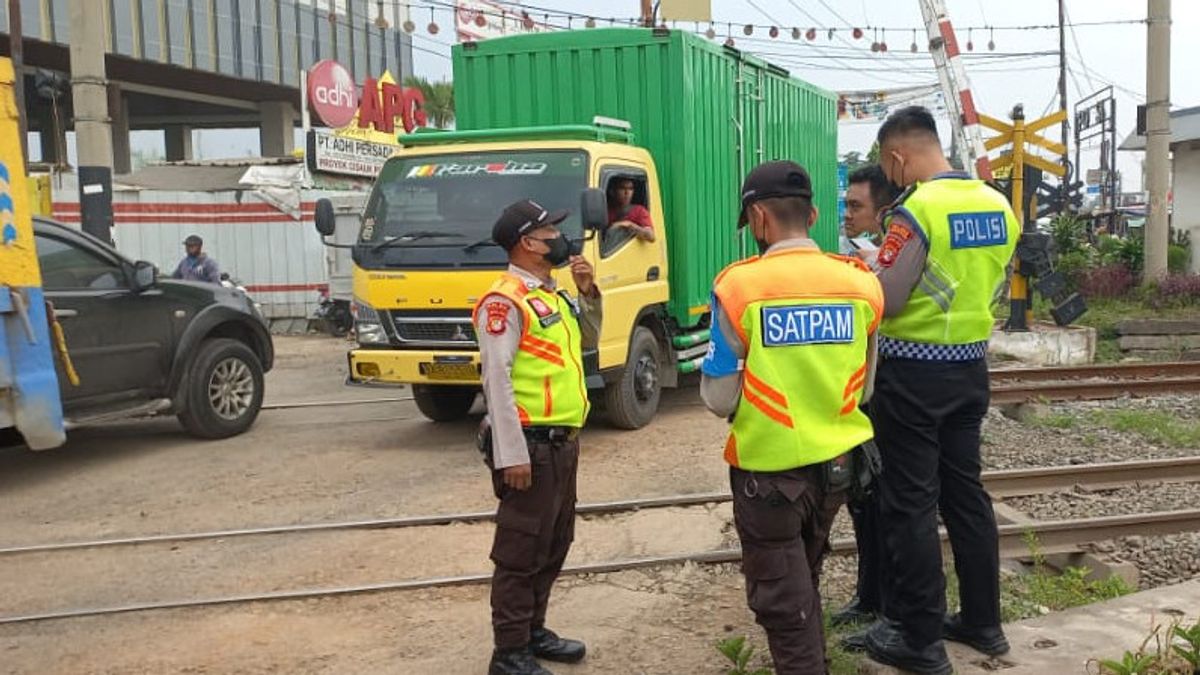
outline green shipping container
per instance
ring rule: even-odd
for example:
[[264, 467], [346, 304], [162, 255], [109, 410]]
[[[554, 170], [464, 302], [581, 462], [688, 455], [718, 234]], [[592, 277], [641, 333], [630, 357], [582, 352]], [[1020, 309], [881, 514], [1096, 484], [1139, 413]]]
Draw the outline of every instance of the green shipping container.
[[597, 114], [630, 122], [636, 144], [648, 150], [658, 167], [669, 246], [670, 313], [682, 329], [697, 323], [704, 315], [688, 310], [708, 303], [713, 278], [726, 264], [756, 252], [753, 242], [736, 234], [741, 182], [748, 171], [763, 160], [793, 159], [806, 167], [813, 178], [815, 203], [822, 215], [812, 235], [824, 250], [836, 250], [838, 242], [836, 104], [835, 94], [788, 76], [787, 71], [731, 48], [726, 48], [684, 31], [613, 28], [530, 34], [457, 45], [452, 49], [457, 127], [461, 130], [591, 123]]

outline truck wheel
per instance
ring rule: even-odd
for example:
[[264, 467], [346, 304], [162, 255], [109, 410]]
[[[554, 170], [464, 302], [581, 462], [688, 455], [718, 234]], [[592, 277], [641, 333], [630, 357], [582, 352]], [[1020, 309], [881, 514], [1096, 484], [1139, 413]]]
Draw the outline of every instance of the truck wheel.
[[628, 359], [619, 380], [607, 386], [605, 392], [605, 401], [609, 419], [614, 426], [623, 429], [638, 429], [649, 423], [657, 411], [661, 393], [661, 380], [659, 374], [661, 359], [659, 345], [652, 331], [645, 327], [638, 326], [632, 335]]
[[253, 350], [243, 343], [232, 339], [221, 338], [204, 340], [191, 363], [183, 385], [186, 389], [184, 406], [178, 414], [178, 418], [187, 431], [199, 438], [220, 439], [240, 434], [251, 426], [260, 412], [264, 394], [263, 373], [261, 362]]
[[436, 422], [452, 422], [465, 418], [474, 403], [478, 390], [468, 386], [434, 386], [413, 384], [412, 389], [416, 404], [421, 413], [429, 419]]

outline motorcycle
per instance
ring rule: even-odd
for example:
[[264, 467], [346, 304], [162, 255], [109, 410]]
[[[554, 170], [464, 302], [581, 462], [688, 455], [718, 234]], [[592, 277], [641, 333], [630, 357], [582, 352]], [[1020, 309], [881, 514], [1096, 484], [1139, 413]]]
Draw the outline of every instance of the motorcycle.
[[333, 298], [328, 288], [324, 288], [319, 291], [319, 305], [312, 318], [322, 327], [324, 331], [335, 337], [344, 337], [354, 328], [354, 319], [351, 312], [350, 302]]

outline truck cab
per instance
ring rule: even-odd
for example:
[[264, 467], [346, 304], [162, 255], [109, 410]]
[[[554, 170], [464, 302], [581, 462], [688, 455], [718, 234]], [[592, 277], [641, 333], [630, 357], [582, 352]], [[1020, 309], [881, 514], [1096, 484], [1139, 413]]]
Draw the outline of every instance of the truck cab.
[[[603, 295], [604, 318], [598, 350], [585, 356], [590, 389], [603, 389], [610, 420], [620, 428], [638, 428], [648, 423], [656, 411], [662, 385], [675, 385], [676, 371], [666, 309], [668, 295], [667, 231], [659, 226], [654, 242], [640, 240], [628, 229], [608, 227], [607, 187], [618, 178], [634, 182], [634, 203], [647, 208], [655, 225], [664, 222], [657, 171], [648, 151], [632, 144], [630, 133], [602, 124], [460, 132], [426, 132], [403, 137], [405, 147], [383, 166], [364, 210], [358, 236], [351, 248], [354, 262], [353, 303], [358, 348], [349, 352], [349, 382], [364, 385], [411, 385], [420, 411], [434, 421], [451, 421], [465, 416], [480, 389], [480, 361], [471, 313], [476, 302], [507, 267], [507, 253], [489, 239], [492, 226], [504, 206], [529, 197], [550, 210], [566, 208], [571, 214], [559, 227], [595, 266], [596, 281]], [[332, 234], [331, 205], [318, 204], [317, 226], [323, 235]], [[565, 264], [554, 276], [566, 289], [574, 290]]]

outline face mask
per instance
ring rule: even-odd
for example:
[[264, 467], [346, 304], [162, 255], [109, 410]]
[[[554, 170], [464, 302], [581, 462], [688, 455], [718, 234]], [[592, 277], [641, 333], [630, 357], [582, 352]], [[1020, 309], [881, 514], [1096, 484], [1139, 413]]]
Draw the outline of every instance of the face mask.
[[567, 261], [571, 253], [571, 247], [566, 237], [561, 234], [556, 237], [549, 239], [540, 239], [549, 249], [543, 256], [547, 262], [554, 266], [558, 266]]

